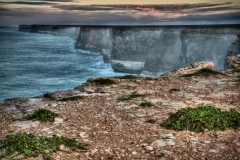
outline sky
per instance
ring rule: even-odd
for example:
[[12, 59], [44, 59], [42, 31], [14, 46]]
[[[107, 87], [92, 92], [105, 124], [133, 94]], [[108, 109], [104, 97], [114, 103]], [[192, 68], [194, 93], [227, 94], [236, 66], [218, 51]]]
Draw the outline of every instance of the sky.
[[113, 0], [0, 0], [0, 25], [38, 24], [49, 24], [94, 25], [193, 25], [216, 24], [240, 24], [240, 0], [170, 0], [119, 0], [118, 2]]

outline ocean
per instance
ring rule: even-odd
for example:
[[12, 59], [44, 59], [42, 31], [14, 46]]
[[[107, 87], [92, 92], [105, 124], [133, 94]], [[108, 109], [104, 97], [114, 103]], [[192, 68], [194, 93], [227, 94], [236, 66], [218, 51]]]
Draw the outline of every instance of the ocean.
[[102, 56], [98, 53], [89, 52], [81, 50], [74, 49], [75, 40], [73, 38], [66, 36], [62, 36], [38, 33], [31, 33], [18, 31], [18, 26], [0, 26], [0, 98], [0, 102], [4, 101], [4, 99], [32, 97], [61, 90], [67, 90], [72, 89], [76, 86], [80, 85], [85, 82], [89, 78], [106, 76], [116, 76], [125, 75], [122, 73], [114, 72], [110, 65], [103, 62]]

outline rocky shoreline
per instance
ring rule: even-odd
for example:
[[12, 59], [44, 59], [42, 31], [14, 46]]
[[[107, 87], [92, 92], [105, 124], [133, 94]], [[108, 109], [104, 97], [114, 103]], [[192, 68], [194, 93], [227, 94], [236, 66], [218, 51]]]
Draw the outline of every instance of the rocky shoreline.
[[[185, 77], [179, 75], [192, 72], [200, 66], [206, 67], [205, 63], [198, 63], [169, 73], [156, 78], [138, 77], [131, 79], [124, 79], [120, 77], [109, 77], [116, 83], [110, 86], [100, 85], [93, 83], [94, 78], [77, 87], [73, 90], [63, 91], [52, 93], [52, 100], [42, 96], [33, 98], [5, 100], [0, 106], [0, 140], [9, 134], [23, 132], [44, 136], [64, 136], [75, 138], [80, 142], [89, 143], [89, 150], [85, 151], [78, 150], [69, 154], [65, 152], [58, 152], [51, 155], [54, 159], [67, 159], [71, 160], [78, 159], [142, 159], [157, 160], [172, 159], [240, 159], [240, 128], [223, 131], [209, 131], [197, 133], [184, 130], [178, 132], [161, 127], [160, 124], [167, 119], [170, 113], [174, 113], [179, 109], [189, 107], [197, 107], [202, 104], [215, 106], [219, 108], [228, 110], [233, 108], [240, 113], [240, 72], [234, 72], [231, 68], [216, 75]], [[49, 122], [45, 123], [37, 121], [12, 121], [32, 112], [38, 108], [46, 108], [58, 113], [59, 117], [55, 118], [55, 122]], [[143, 96], [127, 101], [119, 101], [120, 97], [127, 96], [132, 93], [137, 93]], [[74, 101], [59, 101], [60, 99], [72, 96], [82, 96], [85, 98]], [[139, 106], [143, 102], [149, 102], [154, 106], [148, 107]], [[40, 156], [36, 158], [28, 158], [36, 160], [44, 158]], [[156, 123], [147, 123], [148, 120], [154, 120]], [[236, 63], [236, 56], [235, 61], [229, 64]], [[211, 62], [206, 64], [211, 66]]]

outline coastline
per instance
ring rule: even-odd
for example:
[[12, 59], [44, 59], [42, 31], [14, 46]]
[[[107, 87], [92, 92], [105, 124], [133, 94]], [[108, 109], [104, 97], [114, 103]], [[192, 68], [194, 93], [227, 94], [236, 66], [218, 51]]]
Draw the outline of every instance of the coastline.
[[[240, 129], [228, 129], [225, 131], [211, 131], [196, 133], [184, 130], [178, 132], [161, 127], [160, 125], [169, 115], [169, 113], [173, 113], [182, 108], [190, 107], [197, 107], [203, 103], [206, 105], [212, 105], [225, 110], [234, 109], [240, 113], [240, 73], [237, 72], [233, 74], [228, 71], [223, 74], [204, 76], [184, 77], [174, 76], [167, 74], [157, 78], [138, 77], [133, 79], [122, 79], [118, 77], [110, 77], [116, 84], [109, 86], [100, 86], [93, 83], [94, 78], [81, 85], [72, 90], [55, 92], [51, 95], [56, 99], [52, 100], [43, 97], [8, 101], [0, 105], [1, 110], [0, 114], [1, 126], [0, 139], [10, 133], [15, 133], [24, 132], [36, 135], [48, 136], [67, 136], [90, 145], [88, 151], [75, 151], [70, 154], [63, 152], [58, 152], [51, 155], [54, 159], [106, 159], [110, 158], [115, 159], [159, 159], [160, 153], [165, 152], [164, 159], [171, 159], [175, 158], [180, 159], [188, 158], [199, 159], [203, 158], [212, 159], [229, 159], [240, 158], [239, 154], [240, 146], [239, 148]], [[36, 121], [12, 121], [13, 118], [19, 118], [28, 113], [32, 113], [37, 107], [49, 109], [58, 113], [59, 116], [57, 121], [44, 123]], [[160, 147], [152, 147], [151, 144], [165, 135], [174, 135], [171, 144]], [[120, 102], [118, 99], [123, 96], [126, 96], [134, 92], [144, 96], [132, 100]], [[70, 97], [73, 96], [82, 96], [85, 98], [75, 101], [58, 101], [64, 97]], [[154, 105], [151, 107], [142, 107], [138, 105], [143, 102], [150, 102]], [[154, 119], [157, 123], [151, 124], [145, 122], [150, 119]], [[180, 91], [172, 92], [169, 91], [176, 88]], [[12, 107], [12, 110], [4, 110], [8, 107]], [[213, 135], [218, 134], [218, 139]], [[40, 156], [34, 159], [41, 159]]]

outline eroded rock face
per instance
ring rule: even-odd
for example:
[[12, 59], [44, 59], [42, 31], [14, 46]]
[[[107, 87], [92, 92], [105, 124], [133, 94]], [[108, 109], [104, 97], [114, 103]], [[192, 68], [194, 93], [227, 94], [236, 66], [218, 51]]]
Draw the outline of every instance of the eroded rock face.
[[206, 62], [202, 61], [204, 62], [198, 62], [194, 63], [182, 68], [176, 70], [168, 73], [166, 75], [176, 76], [180, 76], [186, 74], [191, 74], [198, 71], [203, 68], [210, 68], [208, 69], [216, 70], [213, 63], [211, 62]]
[[227, 57], [230, 56], [237, 56], [235, 55], [240, 54], [240, 34], [237, 35], [238, 39], [236, 41], [231, 44], [228, 50]]
[[80, 32], [77, 39], [75, 46], [75, 48], [80, 49], [81, 49], [93, 52], [99, 52], [102, 54], [104, 62], [110, 62], [111, 53], [112, 47], [112, 33], [111, 28], [107, 28], [89, 27], [81, 27]]
[[226, 59], [226, 62], [227, 69], [235, 69], [240, 68], [240, 54], [239, 54], [235, 56], [230, 56], [226, 57], [225, 61]]

